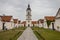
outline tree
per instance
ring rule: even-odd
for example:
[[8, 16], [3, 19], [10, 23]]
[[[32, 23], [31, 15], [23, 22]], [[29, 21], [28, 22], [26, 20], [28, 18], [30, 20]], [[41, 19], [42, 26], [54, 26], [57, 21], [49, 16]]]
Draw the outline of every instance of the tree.
[[48, 29], [49, 27], [51, 23], [51, 22], [55, 22], [55, 20], [52, 21], [48, 20], [46, 21], [47, 23]]
[[45, 21], [47, 22], [48, 29], [51, 23], [51, 21], [49, 20]]

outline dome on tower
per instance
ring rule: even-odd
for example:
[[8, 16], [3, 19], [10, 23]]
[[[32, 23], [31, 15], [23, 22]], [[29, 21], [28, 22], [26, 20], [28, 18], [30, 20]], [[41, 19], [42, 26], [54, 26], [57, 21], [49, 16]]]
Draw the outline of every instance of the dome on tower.
[[31, 10], [29, 3], [28, 6], [27, 10]]

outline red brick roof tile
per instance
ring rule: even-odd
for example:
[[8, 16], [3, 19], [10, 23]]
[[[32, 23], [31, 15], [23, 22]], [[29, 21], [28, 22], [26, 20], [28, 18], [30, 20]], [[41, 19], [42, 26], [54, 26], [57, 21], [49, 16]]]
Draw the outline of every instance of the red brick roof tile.
[[41, 19], [37, 20], [41, 22], [39, 23], [43, 23], [44, 21], [44, 19]]
[[14, 23], [17, 23], [18, 21], [18, 19], [13, 19]]
[[38, 24], [38, 21], [32, 21], [32, 24]]
[[26, 24], [26, 21], [24, 21], [20, 24]]
[[1, 17], [1, 21], [6, 22], [10, 22], [12, 17], [13, 16], [0, 16]]
[[54, 21], [55, 19], [55, 17], [53, 16], [45, 16], [46, 21], [47, 20]]

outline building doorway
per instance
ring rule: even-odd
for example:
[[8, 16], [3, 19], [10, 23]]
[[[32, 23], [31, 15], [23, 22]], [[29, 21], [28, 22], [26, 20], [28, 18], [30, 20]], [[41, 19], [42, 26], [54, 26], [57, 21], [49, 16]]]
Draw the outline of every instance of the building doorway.
[[28, 24], [28, 27], [30, 27], [30, 24]]
[[5, 23], [3, 23], [3, 27], [2, 30], [6, 29], [5, 28]]
[[54, 27], [54, 23], [52, 23], [52, 29], [55, 30]]

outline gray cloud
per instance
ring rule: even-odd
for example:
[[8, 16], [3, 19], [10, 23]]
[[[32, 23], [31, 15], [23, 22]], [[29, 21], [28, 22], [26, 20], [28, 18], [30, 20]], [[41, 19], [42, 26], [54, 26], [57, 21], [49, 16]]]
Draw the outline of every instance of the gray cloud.
[[0, 15], [4, 14], [9, 15], [13, 15], [15, 17], [13, 18], [18, 18], [22, 20], [25, 20], [26, 16], [25, 18], [26, 12], [26, 10], [28, 3], [31, 5], [32, 13], [31, 11], [32, 15], [32, 19], [35, 20], [37, 20], [44, 17], [45, 16], [50, 15], [54, 15], [55, 16], [57, 11], [60, 6], [60, 0], [0, 0]]

